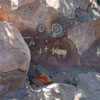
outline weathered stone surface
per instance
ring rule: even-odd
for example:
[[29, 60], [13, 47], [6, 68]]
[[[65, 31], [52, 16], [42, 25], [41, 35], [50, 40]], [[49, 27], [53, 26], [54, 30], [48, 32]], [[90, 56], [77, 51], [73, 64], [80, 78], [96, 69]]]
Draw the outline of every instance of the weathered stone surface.
[[32, 88], [28, 82], [26, 82], [25, 87], [21, 90], [16, 92], [9, 95], [5, 98], [1, 99], [0, 100], [10, 100], [14, 99], [23, 100], [34, 100], [32, 99], [37, 100], [58, 100], [56, 99], [61, 100], [100, 100], [100, 73], [96, 72], [91, 71], [93, 72], [83, 73], [85, 74], [80, 73], [78, 76], [79, 81], [79, 85], [75, 88], [74, 86], [66, 84], [60, 83], [53, 83], [53, 84], [41, 87], [40, 87], [36, 90]]
[[1, 77], [0, 82], [0, 98], [6, 96], [8, 94], [20, 89], [23, 87], [26, 75], [26, 72], [21, 72], [17, 70], [15, 71], [14, 71], [3, 73], [0, 72], [0, 79]]
[[53, 81], [49, 78], [49, 75], [47, 75], [46, 71], [43, 71], [45, 70], [41, 68], [43, 67], [39, 68], [33, 66], [32, 67], [31, 65], [28, 73], [29, 79], [32, 85], [33, 84], [37, 86], [40, 86], [48, 84], [49, 84]]
[[74, 44], [75, 42], [76, 46], [76, 47], [78, 51], [79, 56], [80, 54], [80, 59], [81, 63], [83, 66], [94, 67], [98, 69], [99, 71], [100, 69], [100, 65], [99, 60], [100, 62], [100, 56], [99, 58], [100, 54], [100, 50], [99, 49], [100, 45], [99, 40], [100, 42], [100, 31], [99, 33], [100, 27], [100, 18], [97, 19], [91, 22], [85, 23], [81, 25], [76, 26], [71, 29], [68, 30], [68, 38], [72, 40]]
[[14, 10], [23, 5], [28, 4], [33, 2], [35, 0], [0, 0], [0, 8], [2, 8], [6, 10], [10, 10], [8, 11]]
[[94, 19], [92, 18], [96, 18], [100, 16], [99, 12], [100, 10], [99, 6], [97, 5], [96, 0], [83, 0], [85, 1], [79, 0], [46, 0], [46, 4], [50, 7], [52, 7], [58, 10], [64, 14], [64, 17], [65, 15], [68, 19], [71, 18], [75, 18], [75, 16], [77, 20], [78, 18], [78, 21], [89, 21]]
[[56, 99], [61, 100], [73, 100], [74, 99], [75, 91], [75, 87], [71, 86], [72, 85], [62, 84], [61, 84], [56, 83], [52, 84], [48, 86], [40, 88], [37, 90], [32, 89], [29, 84], [26, 84], [25, 88], [22, 90], [15, 93], [11, 94], [7, 97], [0, 100], [7, 100], [7, 99], [11, 100], [15, 99], [22, 100], [34, 100], [32, 99], [37, 100], [58, 100]]
[[[31, 51], [32, 59], [32, 61], [36, 64], [43, 66], [58, 66], [56, 65], [63, 66], [71, 66], [75, 65], [80, 66], [91, 66], [92, 65], [91, 61], [85, 60], [87, 61], [82, 60], [82, 58], [86, 58], [86, 57], [83, 53], [88, 50], [92, 44], [93, 43], [100, 37], [99, 30], [99, 26], [100, 19], [96, 19], [100, 16], [100, 8], [97, 4], [95, 0], [86, 0], [82, 1], [78, 0], [51, 0], [33, 0], [32, 2], [29, 0], [30, 4], [26, 1], [26, 5], [21, 6], [17, 9], [14, 11], [10, 12], [6, 12], [2, 11], [0, 15], [1, 17], [0, 19], [8, 21], [14, 23], [15, 25], [19, 30], [22, 34]], [[97, 66], [97, 61], [94, 60], [94, 61], [93, 67], [97, 67], [99, 64], [99, 62]], [[93, 58], [91, 57], [87, 57], [91, 59]], [[62, 50], [64, 52], [61, 54]], [[66, 53], [68, 55], [65, 57]], [[60, 51], [59, 53], [56, 51]], [[9, 14], [9, 17], [5, 17], [8, 16]], [[54, 27], [56, 26], [57, 28]], [[98, 59], [99, 61], [99, 56]], [[80, 62], [81, 59], [81, 64]]]
[[80, 25], [74, 27], [68, 30], [68, 38], [72, 40], [73, 42], [74, 43], [75, 43], [77, 49], [80, 56], [84, 51], [88, 50], [91, 44], [100, 37], [99, 28], [100, 30], [100, 22], [99, 24], [100, 20], [100, 19], [98, 19], [93, 21], [92, 22], [84, 23]]
[[[59, 12], [53, 8], [47, 7], [46, 5], [46, 1], [44, 0], [36, 0], [33, 2], [29, 4], [25, 5], [24, 5], [20, 7], [14, 11], [13, 12], [13, 13], [16, 18], [17, 15], [20, 19], [21, 20], [17, 20], [19, 21], [14, 24], [19, 23], [21, 23], [27, 26], [27, 27], [24, 28], [33, 28], [35, 30], [37, 29], [38, 25], [43, 24], [45, 25], [46, 29], [49, 29], [51, 24], [51, 21], [59, 16]], [[19, 24], [17, 25], [20, 29], [21, 28]]]
[[81, 62], [83, 66], [88, 66], [93, 68], [94, 67], [100, 71], [100, 38], [98, 39], [93, 43], [92, 44], [89, 48], [89, 49], [84, 52], [80, 57]]
[[7, 94], [8, 93], [19, 89], [22, 88], [23, 84], [24, 84], [25, 78], [29, 68], [30, 58], [30, 52], [27, 46], [19, 32], [14, 26], [13, 24], [1, 21], [0, 22], [0, 97], [1, 97]]
[[100, 73], [94, 72], [90, 72], [86, 74], [80, 74], [79, 77], [79, 84], [76, 88], [75, 99], [73, 100], [82, 100], [80, 99], [85, 100], [100, 100]]
[[6, 22], [2, 22], [1, 20], [0, 25], [0, 49], [1, 53], [0, 51], [0, 72], [6, 72], [18, 69], [19, 70], [24, 71], [28, 71], [28, 68], [30, 60], [30, 52], [27, 46], [19, 32], [14, 26], [15, 25]]
[[[32, 36], [30, 35], [32, 39], [25, 39], [25, 40], [28, 44], [31, 51], [32, 59], [32, 61], [36, 63], [38, 65], [46, 67], [55, 66], [68, 66], [79, 65], [77, 56], [77, 52], [75, 46], [70, 40], [66, 39], [65, 40], [63, 39], [54, 39], [47, 37], [49, 38], [45, 38], [42, 36], [38, 36], [38, 39], [37, 36]], [[34, 44], [30, 44], [32, 43], [32, 40]], [[35, 52], [32, 52], [33, 51]]]
[[[75, 87], [71, 86], [66, 84], [67, 85], [63, 84], [59, 84], [55, 83], [56, 84], [52, 84], [37, 91], [38, 94], [37, 94], [41, 99], [42, 100], [58, 100], [56, 99], [61, 100], [73, 100], [74, 98], [75, 91]], [[43, 94], [45, 95], [42, 95]]]

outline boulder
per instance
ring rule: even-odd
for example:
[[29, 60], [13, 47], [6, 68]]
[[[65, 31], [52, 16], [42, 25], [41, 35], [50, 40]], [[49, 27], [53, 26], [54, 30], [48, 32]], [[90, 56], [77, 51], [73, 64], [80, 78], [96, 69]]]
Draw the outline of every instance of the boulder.
[[79, 84], [76, 88], [75, 99], [73, 100], [100, 100], [100, 73], [96, 72], [90, 72], [86, 74], [79, 74], [78, 78], [79, 76]]
[[58, 100], [56, 99], [61, 100], [73, 100], [74, 99], [75, 91], [75, 87], [70, 85], [65, 84], [61, 84], [56, 83], [52, 84], [48, 86], [38, 90], [37, 93], [38, 97], [42, 99], [40, 100]]
[[1, 87], [0, 96], [2, 96], [7, 93], [13, 90], [18, 90], [16, 89], [22, 88], [25, 78], [29, 68], [30, 58], [30, 52], [20, 33], [15, 27], [13, 24], [1, 21], [0, 22], [0, 34], [1, 32], [0, 37], [0, 81]]
[[48, 85], [43, 86], [36, 89], [36, 90], [32, 88], [28, 81], [24, 82], [26, 83], [24, 88], [21, 90], [13, 93], [4, 98], [0, 99], [1, 100], [9, 100], [7, 99], [11, 100], [15, 99], [22, 100], [34, 100], [32, 99], [37, 100], [99, 100], [100, 98], [100, 73], [99, 73], [95, 71], [91, 71], [87, 73], [80, 73], [78, 74], [79, 84], [75, 87], [71, 85], [60, 83], [55, 83]]
[[80, 25], [74, 26], [73, 28], [69, 29], [68, 30], [68, 38], [72, 40], [73, 42], [74, 43], [75, 43], [77, 50], [79, 55], [83, 54], [84, 51], [88, 50], [92, 43], [93, 44], [100, 36], [99, 31], [100, 27], [100, 23], [98, 22], [100, 22], [100, 18], [97, 19], [91, 22], [84, 23]]
[[[97, 57], [95, 53], [99, 54], [98, 49], [97, 52], [96, 51], [96, 47], [94, 52], [88, 55], [87, 54], [86, 52], [90, 52], [91, 45], [92, 45], [100, 38], [99, 29], [100, 18], [99, 20], [100, 14], [100, 8], [97, 3], [96, 0], [83, 0], [85, 1], [77, 0], [49, 0], [32, 0], [34, 1], [29, 0], [29, 1], [25, 0], [26, 3], [19, 7], [15, 10], [10, 12], [4, 11], [1, 8], [0, 13], [0, 20], [4, 20], [10, 22], [12, 22], [18, 29], [21, 33], [29, 47], [31, 52], [32, 60], [35, 64], [42, 66], [70, 66], [86, 66], [98, 68], [99, 66], [99, 56]], [[20, 2], [24, 2], [23, 0]], [[89, 59], [84, 59], [87, 58]]]
[[30, 86], [27, 82], [24, 89], [11, 94], [5, 98], [0, 99], [3, 100], [9, 100], [7, 99], [11, 100], [15, 99], [22, 100], [34, 100], [32, 99], [37, 100], [72, 100], [74, 99], [75, 91], [75, 87], [71, 86], [71, 85], [56, 83], [46, 86], [40, 88], [36, 90], [35, 90], [32, 88]]
[[40, 86], [52, 83], [52, 81], [49, 77], [49, 75], [46, 70], [41, 67], [37, 66], [36, 67], [34, 66], [30, 66], [30, 68], [28, 74], [30, 82], [30, 83], [35, 85], [36, 86]]

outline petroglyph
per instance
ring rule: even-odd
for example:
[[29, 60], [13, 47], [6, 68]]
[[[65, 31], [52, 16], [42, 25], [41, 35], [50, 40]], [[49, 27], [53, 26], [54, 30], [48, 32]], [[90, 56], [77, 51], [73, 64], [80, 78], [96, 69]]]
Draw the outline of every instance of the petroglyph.
[[96, 53], [97, 57], [100, 57], [100, 47], [97, 47], [97, 52]]
[[45, 51], [46, 53], [48, 51], [48, 47], [46, 45], [44, 49]]
[[38, 52], [39, 54], [40, 55], [41, 55], [43, 51], [41, 47]]
[[32, 39], [32, 42], [31, 40], [28, 46], [29, 48], [32, 44], [34, 47], [35, 43]]
[[67, 50], [63, 50], [58, 48], [59, 47], [55, 48], [53, 47], [51, 51], [52, 51], [52, 55], [57, 54], [59, 57], [59, 59], [62, 54], [64, 60], [64, 58], [65, 58], [67, 54]]
[[30, 36], [26, 37], [22, 37], [25, 39], [30, 39], [32, 37]]

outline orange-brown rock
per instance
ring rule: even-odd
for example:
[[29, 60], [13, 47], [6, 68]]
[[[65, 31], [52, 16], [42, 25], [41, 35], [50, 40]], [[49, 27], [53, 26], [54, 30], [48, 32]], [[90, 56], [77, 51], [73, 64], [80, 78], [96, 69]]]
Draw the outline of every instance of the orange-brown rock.
[[49, 76], [46, 71], [47, 70], [44, 70], [41, 66], [41, 69], [37, 67], [34, 68], [34, 66], [31, 66], [28, 74], [29, 75], [29, 79], [31, 83], [31, 84], [35, 84], [37, 86], [46, 85], [44, 84], [49, 84], [53, 81], [49, 78]]
[[12, 18], [12, 15], [8, 12], [6, 11], [2, 8], [0, 8], [0, 21], [5, 21], [9, 22]]
[[52, 81], [44, 74], [40, 74], [42, 75], [39, 75], [35, 77], [32, 78], [31, 82], [37, 86], [41, 86], [46, 84], [50, 84]]

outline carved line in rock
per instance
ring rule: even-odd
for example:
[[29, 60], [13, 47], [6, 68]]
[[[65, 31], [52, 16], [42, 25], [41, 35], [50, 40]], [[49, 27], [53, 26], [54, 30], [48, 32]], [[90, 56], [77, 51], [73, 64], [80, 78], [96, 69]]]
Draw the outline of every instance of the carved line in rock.
[[96, 53], [97, 57], [100, 57], [100, 47], [97, 47], [97, 52]]
[[37, 29], [38, 29], [38, 32], [41, 33], [45, 32], [45, 26], [42, 24], [40, 24]]
[[67, 50], [63, 50], [57, 47], [58, 48], [54, 48], [54, 46], [51, 51], [52, 51], [52, 55], [57, 54], [60, 59], [61, 54], [63, 56], [63, 60], [65, 58], [67, 54]]
[[[51, 50], [52, 53], [50, 54], [55, 55], [55, 54], [60, 58], [62, 54], [64, 60], [64, 58], [65, 58], [67, 54], [67, 50], [63, 50], [58, 47], [55, 48], [54, 46]], [[42, 49], [41, 47], [38, 51], [39, 55], [41, 55], [44, 51], [45, 53], [48, 52], [49, 49], [48, 46], [44, 46], [46, 47]], [[31, 40], [28, 46], [28, 47], [36, 45], [34, 44], [36, 43], [32, 40]], [[28, 37], [24, 37], [24, 39], [33, 39], [33, 37], [29, 36]], [[48, 41], [49, 40], [45, 40], [46, 44]]]
[[61, 25], [57, 23], [56, 23], [52, 25], [51, 30], [53, 34], [52, 37], [60, 37], [64, 34], [62, 32], [63, 30], [63, 29]]
[[62, 37], [64, 34], [62, 25], [61, 25], [58, 23], [53, 23], [51, 27], [51, 28], [46, 30], [45, 25], [42, 24], [38, 25], [37, 30], [39, 33], [44, 33], [46, 31], [48, 35], [52, 36], [53, 37]]

